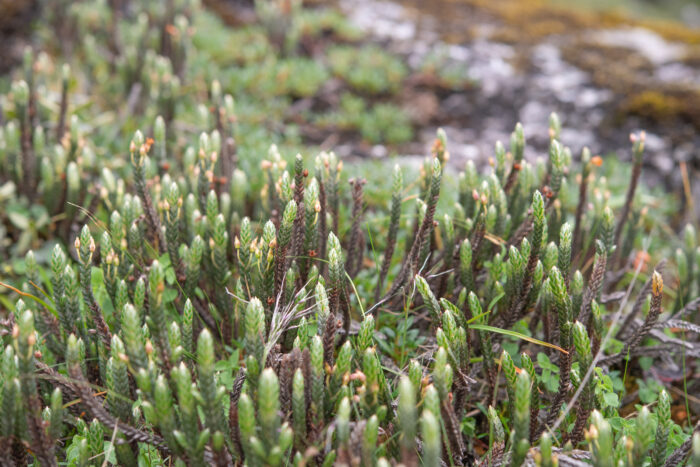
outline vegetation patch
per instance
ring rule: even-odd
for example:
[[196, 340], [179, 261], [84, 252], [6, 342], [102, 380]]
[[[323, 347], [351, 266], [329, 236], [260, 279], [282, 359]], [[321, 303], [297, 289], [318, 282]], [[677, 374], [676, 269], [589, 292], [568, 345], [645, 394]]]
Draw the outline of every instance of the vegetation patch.
[[[658, 466], [697, 465], [700, 458], [700, 435], [693, 405], [698, 382], [693, 373], [699, 359], [700, 249], [696, 226], [688, 223], [677, 236], [667, 225], [679, 222], [675, 197], [640, 183], [646, 139], [644, 132], [630, 136], [631, 165], [584, 151], [575, 159], [562, 137], [559, 116], [550, 116], [547, 154], [527, 161], [525, 129], [518, 123], [507, 143], [496, 142], [492, 164], [479, 171], [472, 162], [459, 169], [449, 166], [451, 143], [440, 129], [419, 168], [377, 161], [350, 165], [331, 152], [305, 145], [299, 128], [318, 115], [297, 111], [332, 102], [322, 91], [333, 80], [298, 79], [291, 74], [323, 74], [324, 64], [312, 65], [294, 31], [300, 4], [266, 1], [250, 34], [265, 33], [270, 48], [263, 62], [210, 45], [191, 25], [208, 24], [216, 38], [230, 34], [194, 1], [176, 1], [172, 10], [133, 0], [125, 11], [101, 2], [81, 3], [65, 12], [75, 28], [54, 30], [43, 24], [36, 43], [53, 52], [28, 50], [1, 97], [0, 156], [0, 465], [234, 466], [331, 465], [529, 465]], [[372, 102], [345, 91], [337, 114], [331, 109], [318, 124], [343, 125], [373, 142], [408, 140], [409, 125], [389, 100]]]
[[347, 81], [350, 86], [357, 91], [369, 94], [390, 94], [398, 91], [407, 72], [405, 65], [397, 58], [385, 52], [377, 46], [371, 46], [358, 49], [346, 46], [335, 46], [328, 51], [328, 60], [333, 73]]

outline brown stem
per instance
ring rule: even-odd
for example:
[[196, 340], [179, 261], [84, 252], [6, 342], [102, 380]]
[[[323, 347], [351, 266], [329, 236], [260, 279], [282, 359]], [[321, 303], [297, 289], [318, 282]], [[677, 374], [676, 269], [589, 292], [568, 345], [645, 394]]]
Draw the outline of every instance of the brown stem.
[[274, 299], [276, 300], [278, 296], [280, 300], [280, 305], [283, 305], [284, 299], [284, 294], [280, 294], [284, 280], [283, 281], [286, 271], [287, 245], [282, 246], [278, 245], [275, 252], [275, 264], [274, 287]]
[[614, 244], [618, 245], [622, 231], [629, 215], [641, 172], [642, 168], [642, 162], [640, 157], [634, 164], [626, 196], [625, 204], [624, 204], [620, 219], [615, 231]]
[[[635, 317], [639, 314], [646, 302], [646, 298], [652, 291], [652, 277], [650, 276], [645, 283], [639, 293], [630, 312], [625, 317], [615, 337], [624, 340], [632, 330]], [[661, 273], [665, 267], [666, 259], [663, 259], [656, 265], [655, 270]]]
[[335, 348], [334, 344], [336, 331], [339, 327], [339, 322], [336, 318], [335, 314], [331, 313], [327, 319], [322, 338], [324, 354], [324, 362], [332, 369], [334, 362], [334, 354]]
[[[618, 353], [600, 360], [601, 365], [612, 365], [616, 363], [629, 355], [634, 351], [641, 341], [652, 329], [661, 313], [662, 309], [661, 305], [663, 285], [659, 286], [655, 286], [652, 278], [652, 297], [649, 311], [642, 326], [628, 339], [623, 350]], [[654, 275], [658, 274], [655, 270]]]
[[304, 178], [308, 176], [308, 170], [304, 169], [302, 170], [295, 170], [294, 195], [294, 199], [297, 206], [297, 210], [293, 225], [291, 256], [295, 258], [302, 255], [303, 246], [305, 234], [305, 215], [304, 192]]
[[547, 414], [546, 423], [540, 426], [534, 439], [538, 439], [539, 437], [546, 427], [553, 425], [559, 416], [559, 411], [568, 393], [570, 381], [571, 359], [572, 348], [568, 348], [568, 353], [560, 355], [560, 363], [559, 361], [560, 373], [558, 391]]
[[386, 277], [390, 267], [396, 244], [400, 221], [401, 203], [400, 194], [396, 193], [392, 201], [392, 210], [386, 248], [384, 252], [384, 256], [380, 271], [379, 279], [375, 290], [375, 294], [374, 298], [375, 302], [379, 301]]
[[68, 102], [68, 82], [66, 79], [62, 84], [60, 105], [59, 112], [59, 117], [56, 129], [56, 140], [59, 144], [64, 136], [65, 132], [65, 124]]
[[592, 301], [598, 296], [602, 288], [607, 262], [607, 253], [599, 255], [590, 276], [588, 286], [584, 293], [582, 307], [578, 315], [578, 321], [582, 322], [589, 329], [589, 322], [592, 305]]
[[145, 215], [151, 236], [157, 243], [157, 249], [160, 254], [167, 252], [167, 243], [160, 224], [160, 220], [153, 204], [151, 195], [146, 183], [143, 165], [136, 165], [136, 184], [137, 192], [143, 203]]
[[588, 171], [586, 166], [583, 167], [581, 183], [579, 187], [579, 198], [576, 210], [574, 229], [572, 237], [572, 252], [578, 252], [578, 245], [580, 238], [582, 218], [585, 204], [586, 204], [588, 184]]
[[521, 168], [520, 163], [514, 163], [508, 175], [504, 188], [504, 192], [508, 195], [516, 182]]
[[[321, 179], [317, 178], [319, 185], [319, 202], [320, 206], [319, 219], [319, 248], [318, 257], [322, 258], [326, 258], [327, 234], [327, 200], [325, 188], [325, 185]], [[320, 270], [319, 272], [322, 276], [325, 272], [326, 262], [320, 262]]]
[[354, 277], [360, 269], [362, 260], [362, 252], [359, 248], [361, 231], [360, 225], [363, 207], [363, 185], [367, 182], [363, 179], [351, 179], [353, 207], [352, 208], [352, 219], [351, 234], [348, 246], [347, 265], [347, 271], [350, 277]]
[[22, 192], [28, 197], [31, 203], [35, 199], [36, 191], [35, 187], [36, 183], [36, 164], [35, 157], [32, 145], [32, 141], [31, 118], [28, 109], [20, 117], [20, 128], [23, 182], [22, 180]]
[[426, 239], [433, 228], [434, 216], [437, 204], [439, 198], [440, 186], [438, 181], [435, 188], [431, 187], [431, 198], [429, 199], [425, 215], [416, 235], [410, 251], [398, 275], [394, 281], [390, 290], [385, 296], [383, 301], [394, 295], [418, 269], [418, 263], [419, 257]]

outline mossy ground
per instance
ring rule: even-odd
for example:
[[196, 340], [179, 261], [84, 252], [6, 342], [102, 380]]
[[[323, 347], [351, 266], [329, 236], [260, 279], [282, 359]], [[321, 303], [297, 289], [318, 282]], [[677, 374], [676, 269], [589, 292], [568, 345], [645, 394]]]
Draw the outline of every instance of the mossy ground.
[[[532, 1], [502, 0], [460, 0], [432, 2], [428, 5], [423, 2], [409, 1], [401, 2], [411, 7], [416, 18], [426, 10], [441, 22], [442, 38], [448, 42], [459, 43], [469, 42], [476, 31], [488, 26], [487, 38], [493, 41], [510, 45], [518, 51], [512, 63], [519, 69], [527, 69], [530, 65], [532, 47], [550, 40], [561, 45], [564, 59], [578, 68], [590, 74], [593, 83], [600, 88], [612, 90], [616, 94], [610, 113], [616, 115], [616, 123], [635, 116], [652, 131], [657, 126], [668, 132], [686, 124], [700, 130], [700, 114], [698, 110], [698, 86], [694, 84], [661, 82], [652, 78], [655, 67], [646, 57], [632, 49], [605, 44], [596, 40], [596, 31], [615, 29], [644, 28], [673, 43], [682, 44], [687, 50], [681, 62], [700, 73], [700, 63], [697, 45], [700, 41], [700, 31], [666, 18], [636, 17], [621, 8], [590, 9], [543, 0]], [[461, 18], [461, 32], [454, 18]]]

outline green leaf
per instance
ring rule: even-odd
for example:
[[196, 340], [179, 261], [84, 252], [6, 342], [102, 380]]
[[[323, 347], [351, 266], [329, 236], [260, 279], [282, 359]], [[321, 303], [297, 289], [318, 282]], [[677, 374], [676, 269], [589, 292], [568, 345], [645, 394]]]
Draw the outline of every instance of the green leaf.
[[166, 281], [168, 285], [172, 285], [176, 282], [176, 277], [175, 272], [173, 268], [170, 268], [166, 269], [165, 274]]
[[10, 221], [15, 227], [19, 229], [24, 230], [28, 229], [30, 225], [29, 211], [25, 208], [16, 204], [13, 204], [7, 208], [7, 215]]
[[558, 388], [558, 376], [553, 375], [551, 372], [547, 371], [547, 375], [545, 379], [544, 375], [544, 371], [543, 374], [543, 379], [542, 377], [546, 389], [550, 392], [556, 392]]
[[104, 444], [104, 451], [106, 454], [106, 461], [112, 465], [116, 465], [117, 463], [115, 451], [111, 441], [105, 441]]
[[162, 254], [158, 257], [158, 261], [164, 269], [171, 265], [170, 260], [169, 254], [167, 252]]
[[490, 312], [493, 308], [500, 300], [502, 298], [505, 296], [505, 292], [501, 292], [501, 293], [494, 297], [489, 304], [487, 308], [488, 312]]
[[173, 432], [173, 435], [180, 446], [184, 449], [188, 449], [189, 447], [189, 442], [185, 436], [183, 432], [177, 430]]
[[199, 451], [203, 449], [209, 439], [210, 435], [210, 431], [208, 428], [203, 431], [200, 434], [195, 445], [195, 450]]
[[472, 324], [470, 327], [473, 329], [497, 333], [510, 336], [530, 342], [539, 345], [555, 349], [565, 354], [568, 354], [568, 352], [559, 346], [536, 339], [514, 331], [508, 330], [503, 329], [491, 326], [482, 324]]
[[167, 288], [163, 293], [163, 303], [170, 303], [176, 299], [178, 295], [178, 291], [175, 289]]
[[[57, 316], [57, 312], [53, 306], [51, 306], [38, 297], [28, 293], [23, 292], [16, 288], [3, 282], [0, 282], [0, 286], [8, 288], [12, 290], [16, 293], [24, 297], [29, 298], [45, 307], [48, 310], [55, 316]], [[11, 309], [15, 309], [12, 306]]]
[[624, 428], [626, 424], [624, 419], [620, 417], [608, 417], [607, 420], [612, 428], [617, 431], [624, 429]]
[[617, 394], [610, 392], [603, 394], [603, 399], [607, 407], [617, 408], [619, 404], [619, 399]]
[[97, 267], [92, 267], [91, 274], [91, 283], [95, 299], [107, 316], [112, 316], [114, 313], [113, 305], [110, 297], [106, 289], [104, 282], [103, 272], [101, 268]]
[[639, 388], [639, 395], [640, 401], [644, 404], [650, 404], [654, 402], [658, 399], [659, 393], [663, 387], [655, 381], [651, 379], [644, 380], [638, 379], [637, 381]]
[[4, 199], [8, 199], [14, 196], [15, 194], [15, 185], [14, 183], [10, 181], [1, 186], [0, 187], [0, 200]]
[[559, 373], [559, 367], [551, 363], [551, 362], [547, 355], [543, 353], [538, 353], [537, 358], [538, 365], [544, 370], [547, 370], [553, 373]]

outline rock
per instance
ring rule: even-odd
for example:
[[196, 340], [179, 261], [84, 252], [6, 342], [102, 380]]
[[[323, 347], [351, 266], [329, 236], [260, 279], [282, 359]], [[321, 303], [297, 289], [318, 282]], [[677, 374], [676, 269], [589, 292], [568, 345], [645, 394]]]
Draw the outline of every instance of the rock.
[[628, 48], [642, 55], [655, 65], [659, 65], [675, 61], [682, 59], [686, 52], [687, 48], [684, 44], [669, 42], [653, 31], [639, 27], [634, 28], [614, 29], [610, 30], [596, 31], [591, 33], [591, 38], [600, 43], [611, 46]]

